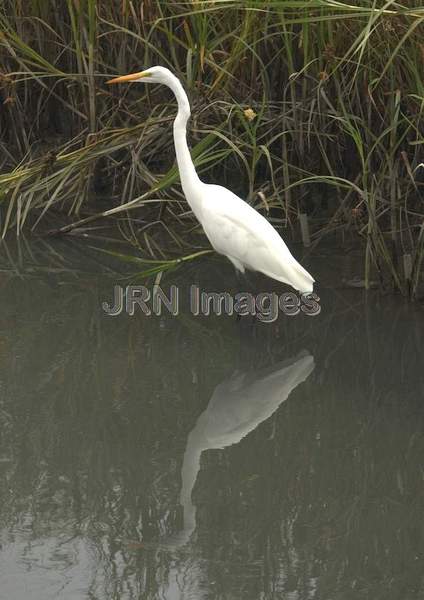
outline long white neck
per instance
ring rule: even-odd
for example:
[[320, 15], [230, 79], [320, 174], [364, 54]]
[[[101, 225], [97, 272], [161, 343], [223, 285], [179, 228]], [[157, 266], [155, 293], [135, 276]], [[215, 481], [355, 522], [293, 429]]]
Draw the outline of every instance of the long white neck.
[[199, 192], [202, 184], [196, 172], [190, 153], [187, 142], [186, 126], [190, 115], [190, 105], [186, 94], [180, 82], [176, 77], [173, 76], [168, 85], [173, 92], [176, 98], [178, 106], [178, 112], [173, 124], [174, 142], [178, 167], [183, 191], [190, 206], [198, 218], [201, 207], [201, 198]]

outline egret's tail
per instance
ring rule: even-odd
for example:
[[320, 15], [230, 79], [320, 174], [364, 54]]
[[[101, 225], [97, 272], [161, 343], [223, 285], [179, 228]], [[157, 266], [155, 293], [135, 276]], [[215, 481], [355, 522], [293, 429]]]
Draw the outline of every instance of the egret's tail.
[[313, 285], [315, 281], [313, 277], [297, 262], [293, 267], [292, 272], [291, 285], [301, 293], [313, 293]]
[[313, 292], [313, 285], [315, 281], [313, 277], [292, 257], [293, 261], [288, 264], [284, 264], [282, 269], [283, 273], [279, 274], [273, 273], [265, 273], [268, 275], [291, 286], [300, 293], [309, 293]]

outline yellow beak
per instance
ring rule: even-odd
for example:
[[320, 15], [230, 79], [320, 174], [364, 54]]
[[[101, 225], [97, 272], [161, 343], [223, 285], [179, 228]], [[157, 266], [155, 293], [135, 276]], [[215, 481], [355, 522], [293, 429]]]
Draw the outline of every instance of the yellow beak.
[[117, 77], [107, 81], [106, 83], [108, 84], [123, 83], [128, 82], [135, 81], [139, 79], [150, 75], [149, 71], [141, 71], [143, 72], [134, 73]]

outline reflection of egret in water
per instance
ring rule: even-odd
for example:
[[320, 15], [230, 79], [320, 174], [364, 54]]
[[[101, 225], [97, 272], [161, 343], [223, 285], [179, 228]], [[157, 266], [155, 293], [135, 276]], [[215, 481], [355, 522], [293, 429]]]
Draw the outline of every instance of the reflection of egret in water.
[[236, 373], [230, 378], [217, 386], [206, 409], [199, 417], [188, 437], [182, 468], [182, 486], [180, 500], [184, 513], [184, 527], [175, 540], [179, 545], [187, 542], [196, 526], [196, 509], [192, 502], [191, 496], [200, 468], [200, 459], [203, 451], [211, 449], [221, 449], [236, 444], [274, 413], [279, 406], [299, 384], [306, 380], [314, 368], [314, 359], [310, 354], [303, 352], [297, 356], [262, 370], [245, 373]]

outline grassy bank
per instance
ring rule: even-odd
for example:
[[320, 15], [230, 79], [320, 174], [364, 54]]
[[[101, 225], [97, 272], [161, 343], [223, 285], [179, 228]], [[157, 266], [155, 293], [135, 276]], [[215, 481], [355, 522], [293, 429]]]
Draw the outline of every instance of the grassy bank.
[[4, 0], [0, 15], [1, 111], [0, 205], [2, 233], [30, 228], [42, 232], [63, 222], [86, 227], [97, 217], [114, 217], [124, 237], [155, 257], [163, 258], [165, 237], [183, 254], [190, 253], [194, 219], [183, 200], [174, 163], [171, 123], [176, 107], [168, 90], [138, 86], [109, 90], [104, 84], [107, 78], [154, 64], [168, 66], [181, 78], [189, 94], [193, 110], [190, 137], [195, 162], [205, 180], [225, 183], [270, 217], [288, 239], [299, 237], [299, 215], [308, 215], [313, 245], [333, 234], [364, 241], [364, 284], [378, 276], [383, 284], [415, 296], [419, 287], [424, 257], [424, 223], [423, 184], [424, 10], [417, 0], [400, 3], [359, 0], [352, 4], [322, 0], [299, 0], [182, 2], [151, 0], [147, 2], [81, 0], [16, 2]]

